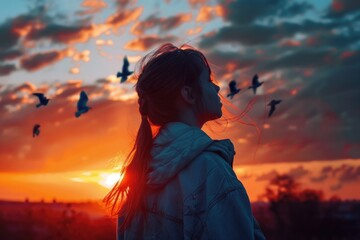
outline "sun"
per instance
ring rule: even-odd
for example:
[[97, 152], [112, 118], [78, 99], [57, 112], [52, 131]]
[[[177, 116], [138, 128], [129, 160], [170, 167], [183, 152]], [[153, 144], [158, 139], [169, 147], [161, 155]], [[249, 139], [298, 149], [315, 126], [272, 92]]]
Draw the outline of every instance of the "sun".
[[115, 185], [116, 182], [120, 180], [120, 173], [102, 173], [99, 175], [100, 179], [98, 183], [100, 184], [100, 185], [110, 189], [111, 188]]

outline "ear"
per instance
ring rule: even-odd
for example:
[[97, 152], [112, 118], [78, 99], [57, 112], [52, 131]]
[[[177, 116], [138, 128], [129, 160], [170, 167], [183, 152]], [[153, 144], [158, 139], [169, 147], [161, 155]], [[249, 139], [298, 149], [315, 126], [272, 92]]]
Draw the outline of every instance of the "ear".
[[193, 94], [192, 88], [188, 86], [183, 86], [181, 89], [181, 96], [183, 100], [187, 103], [191, 104], [195, 104], [195, 96]]

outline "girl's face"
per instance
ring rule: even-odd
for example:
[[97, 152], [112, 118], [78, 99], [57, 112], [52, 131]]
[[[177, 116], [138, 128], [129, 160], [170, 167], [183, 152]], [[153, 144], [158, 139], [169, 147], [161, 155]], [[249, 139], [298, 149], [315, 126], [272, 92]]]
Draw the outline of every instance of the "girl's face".
[[201, 111], [200, 116], [202, 121], [204, 122], [220, 118], [222, 115], [222, 109], [221, 111], [222, 104], [219, 97], [218, 93], [220, 89], [220, 87], [214, 83], [210, 77], [210, 73], [208, 68], [204, 66], [202, 71], [199, 77], [199, 82], [202, 95], [201, 99], [199, 99], [201, 103]]

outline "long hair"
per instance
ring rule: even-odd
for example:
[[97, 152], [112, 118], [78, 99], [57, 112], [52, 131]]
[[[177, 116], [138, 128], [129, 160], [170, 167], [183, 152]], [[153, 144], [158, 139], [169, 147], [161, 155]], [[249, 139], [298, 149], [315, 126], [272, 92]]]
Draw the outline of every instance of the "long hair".
[[[104, 199], [106, 206], [110, 206], [111, 214], [121, 216], [124, 220], [120, 226], [120, 231], [124, 231], [130, 224], [132, 220], [137, 213], [142, 213], [146, 218], [146, 211], [144, 201], [144, 197], [146, 193], [146, 185], [148, 168], [151, 157], [151, 151], [153, 140], [152, 126], [156, 126], [161, 127], [168, 123], [176, 120], [179, 114], [175, 106], [176, 100], [180, 95], [181, 87], [185, 85], [192, 87], [198, 99], [201, 99], [202, 93], [198, 81], [203, 66], [207, 67], [210, 71], [209, 65], [204, 55], [199, 51], [186, 44], [179, 47], [166, 43], [155, 51], [150, 53], [141, 59], [137, 65], [135, 77], [137, 78], [136, 89], [139, 99], [139, 110], [141, 117], [141, 122], [134, 145], [126, 159], [124, 166], [121, 170], [122, 179], [118, 181]], [[201, 109], [201, 102], [197, 101], [197, 109]], [[199, 65], [199, 58], [204, 65]]]

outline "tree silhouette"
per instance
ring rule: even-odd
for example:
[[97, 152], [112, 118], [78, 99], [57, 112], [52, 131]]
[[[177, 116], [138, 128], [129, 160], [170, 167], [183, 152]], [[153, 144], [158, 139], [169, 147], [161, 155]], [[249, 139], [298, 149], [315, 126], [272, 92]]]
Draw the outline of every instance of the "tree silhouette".
[[[268, 231], [267, 239], [360, 239], [358, 228], [360, 225], [359, 209], [360, 204], [357, 202], [350, 204], [343, 203], [338, 197], [334, 196], [326, 201], [322, 190], [306, 189], [301, 189], [299, 183], [294, 180], [291, 176], [285, 174], [275, 176], [269, 183], [265, 190], [265, 194], [261, 196], [269, 202], [269, 210], [272, 214], [275, 223], [273, 231]], [[268, 223], [260, 223], [265, 226]]]

